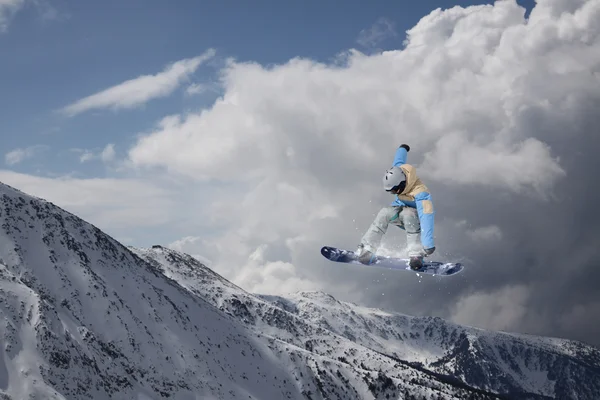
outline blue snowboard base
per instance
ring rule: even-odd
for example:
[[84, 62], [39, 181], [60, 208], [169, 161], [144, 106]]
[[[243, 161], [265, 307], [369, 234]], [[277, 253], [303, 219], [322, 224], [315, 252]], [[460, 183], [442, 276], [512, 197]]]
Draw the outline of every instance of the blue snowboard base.
[[441, 276], [448, 276], [456, 274], [462, 271], [464, 267], [461, 263], [445, 263], [434, 261], [430, 261], [424, 260], [424, 266], [418, 270], [411, 269], [409, 265], [409, 259], [380, 256], [376, 256], [375, 262], [367, 265], [360, 262], [357, 255], [352, 251], [337, 248], [329, 246], [323, 246], [320, 253], [326, 258], [335, 262], [365, 266], [369, 267], [373, 266], [386, 268], [390, 269], [405, 270], [413, 272]]

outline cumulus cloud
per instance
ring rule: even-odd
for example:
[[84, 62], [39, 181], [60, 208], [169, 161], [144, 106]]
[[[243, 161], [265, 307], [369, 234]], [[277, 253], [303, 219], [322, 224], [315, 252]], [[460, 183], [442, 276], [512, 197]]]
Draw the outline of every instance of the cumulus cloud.
[[[165, 117], [154, 131], [144, 136], [130, 152], [130, 158], [136, 165], [159, 165], [181, 173], [199, 177], [228, 179], [301, 170], [310, 173], [311, 160], [326, 160], [333, 166], [320, 179], [337, 173], [335, 165], [345, 165], [354, 158], [353, 166], [378, 164], [383, 149], [391, 149], [401, 141], [410, 141], [418, 154], [425, 157], [421, 173], [437, 181], [493, 186], [516, 191], [529, 188], [544, 192], [565, 175], [555, 155], [539, 133], [526, 131], [517, 120], [529, 106], [542, 104], [546, 112], [569, 112], [563, 93], [580, 89], [587, 72], [576, 65], [565, 71], [557, 71], [554, 63], [539, 65], [537, 53], [545, 51], [543, 57], [558, 61], [562, 56], [561, 50], [573, 48], [572, 40], [551, 47], [526, 38], [538, 35], [538, 24], [526, 24], [524, 10], [511, 0], [489, 6], [475, 7], [475, 11], [456, 7], [445, 12], [438, 10], [422, 20], [409, 32], [406, 50], [368, 56], [355, 52], [349, 54], [345, 68], [298, 59], [268, 69], [254, 63], [231, 63], [223, 72], [224, 96], [209, 110], [198, 113]], [[521, 85], [527, 77], [541, 74], [562, 84], [560, 90], [532, 92], [532, 88]], [[225, 166], [244, 165], [243, 173]], [[579, 80], [565, 79], [565, 75], [578, 76]], [[517, 62], [521, 67], [507, 69]], [[476, 42], [466, 40], [476, 36]]]
[[34, 156], [47, 149], [47, 146], [43, 145], [35, 145], [30, 147], [22, 148], [18, 148], [11, 151], [5, 154], [5, 163], [8, 165], [14, 165], [22, 162], [27, 159], [33, 158]]
[[264, 253], [268, 250], [266, 245], [261, 245], [249, 255], [248, 263], [244, 269], [240, 271], [238, 275], [233, 278], [236, 281], [243, 282], [243, 287], [248, 291], [256, 293], [269, 293], [275, 295], [284, 295], [294, 291], [303, 290], [307, 290], [324, 289], [309, 279], [300, 278], [295, 266], [291, 262], [277, 261], [267, 261]]
[[515, 191], [525, 190], [530, 188], [543, 195], [560, 178], [564, 177], [566, 173], [552, 154], [550, 147], [539, 140], [534, 138], [527, 138], [520, 142], [506, 146], [495, 143], [484, 145], [469, 142], [463, 135], [449, 133], [437, 141], [432, 150], [426, 155], [423, 167], [426, 176], [439, 181], [456, 182], [462, 184], [475, 184], [497, 186]]
[[168, 96], [180, 86], [182, 82], [195, 72], [200, 65], [214, 56], [215, 50], [209, 49], [203, 54], [193, 58], [180, 60], [167, 66], [163, 71], [154, 75], [144, 75], [124, 82], [79, 100], [65, 107], [61, 111], [70, 117], [92, 109], [110, 108], [116, 110], [134, 108], [142, 105], [153, 99]]
[[465, 325], [480, 327], [496, 330], [516, 330], [518, 331], [524, 318], [527, 314], [527, 301], [530, 293], [526, 286], [521, 285], [519, 286], [510, 286], [501, 288], [494, 292], [490, 293], [483, 293], [479, 292], [465, 296], [458, 300], [453, 307], [453, 312], [451, 319], [457, 323]]
[[[468, 261], [465, 279], [483, 290], [466, 298], [467, 283], [441, 299], [430, 294], [416, 305], [409, 296], [437, 292], [437, 281], [411, 287], [408, 279], [386, 281], [386, 293], [403, 293], [387, 297], [390, 306], [417, 313], [440, 312], [440, 304], [452, 304], [452, 298], [469, 310], [481, 299], [499, 310], [497, 318], [470, 321], [492, 328], [507, 327], [517, 329], [525, 318], [524, 307], [533, 306], [543, 316], [552, 305], [550, 283], [527, 290], [522, 281], [535, 280], [533, 271], [561, 268], [555, 259], [560, 245], [580, 246], [586, 237], [575, 243], [563, 227], [573, 223], [582, 204], [568, 203], [568, 193], [577, 193], [594, 161], [574, 154], [575, 150], [589, 148], [590, 130], [596, 126], [595, 107], [600, 100], [600, 84], [595, 75], [600, 68], [599, 1], [571, 2], [539, 1], [527, 20], [524, 9], [514, 1], [500, 1], [490, 5], [435, 10], [408, 31], [403, 49], [368, 56], [352, 49], [333, 65], [297, 58], [281, 65], [265, 66], [252, 62], [229, 62], [221, 73], [222, 97], [202, 112], [166, 116], [150, 132], [144, 132], [128, 153], [129, 162], [138, 169], [163, 170], [186, 179], [217, 184], [216, 201], [200, 215], [221, 232], [206, 240], [215, 251], [214, 268], [242, 284], [252, 282], [251, 287], [267, 291], [285, 287], [282, 277], [303, 287], [322, 287], [327, 280], [330, 293], [356, 278], [357, 290], [341, 292], [381, 306], [381, 292], [367, 299], [360, 278], [324, 261], [317, 250], [325, 243], [354, 249], [378, 209], [392, 201], [381, 191], [380, 180], [399, 143], [411, 144], [410, 159], [433, 192], [438, 215], [436, 228], [437, 258]], [[394, 229], [384, 241], [386, 248], [402, 248], [404, 237]], [[268, 281], [261, 273], [271, 268], [281, 272], [277, 283]], [[539, 329], [552, 330], [550, 318], [540, 320]], [[470, 228], [458, 228], [454, 221], [466, 219]], [[374, 272], [352, 270], [361, 276]], [[258, 250], [261, 262], [251, 258]], [[467, 314], [454, 312], [459, 321]], [[594, 196], [576, 198], [583, 203]], [[498, 302], [486, 294], [496, 293]]]

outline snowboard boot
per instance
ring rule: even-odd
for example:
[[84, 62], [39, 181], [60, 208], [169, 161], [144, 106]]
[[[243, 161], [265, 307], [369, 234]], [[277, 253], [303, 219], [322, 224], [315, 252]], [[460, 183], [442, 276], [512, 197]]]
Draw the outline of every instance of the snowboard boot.
[[409, 266], [412, 270], [416, 271], [421, 269], [423, 266], [423, 257], [419, 256], [411, 256], [409, 262]]
[[364, 249], [364, 245], [360, 244], [357, 251], [358, 255], [358, 261], [362, 263], [363, 264], [368, 265], [372, 264], [375, 260], [376, 259], [375, 254], [370, 251]]

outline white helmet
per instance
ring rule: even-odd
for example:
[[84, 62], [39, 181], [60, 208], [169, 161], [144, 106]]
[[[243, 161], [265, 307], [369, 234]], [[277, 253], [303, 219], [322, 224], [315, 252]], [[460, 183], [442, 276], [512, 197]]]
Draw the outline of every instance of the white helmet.
[[383, 186], [385, 190], [389, 192], [389, 191], [396, 190], [403, 184], [405, 185], [406, 177], [402, 169], [397, 166], [395, 166], [387, 170], [383, 178]]

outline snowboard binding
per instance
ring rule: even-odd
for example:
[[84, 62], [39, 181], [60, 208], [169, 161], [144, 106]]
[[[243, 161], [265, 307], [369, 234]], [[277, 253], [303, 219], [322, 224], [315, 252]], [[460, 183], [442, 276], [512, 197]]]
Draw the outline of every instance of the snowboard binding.
[[409, 267], [414, 271], [417, 271], [423, 268], [424, 264], [423, 261], [423, 257], [413, 256], [415, 257], [410, 257], [409, 263]]

